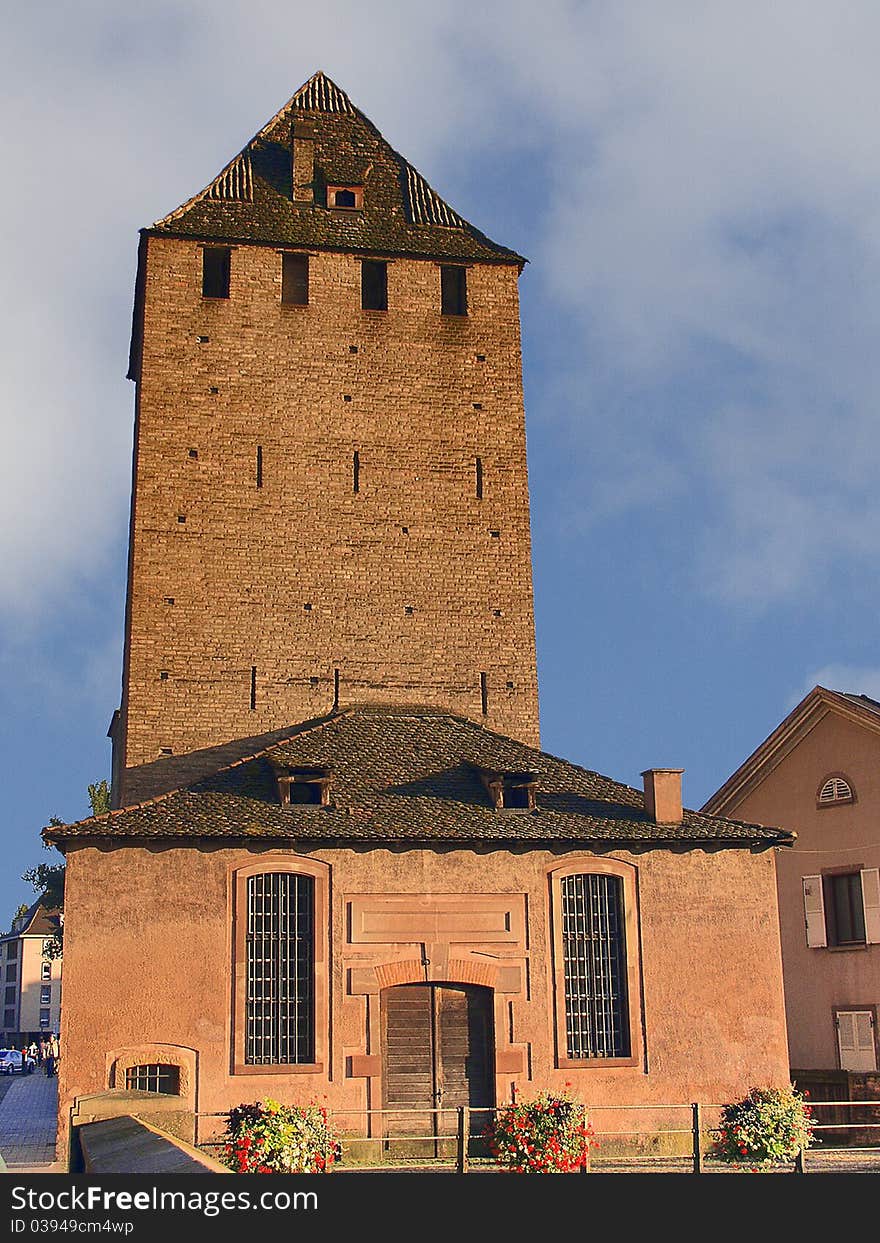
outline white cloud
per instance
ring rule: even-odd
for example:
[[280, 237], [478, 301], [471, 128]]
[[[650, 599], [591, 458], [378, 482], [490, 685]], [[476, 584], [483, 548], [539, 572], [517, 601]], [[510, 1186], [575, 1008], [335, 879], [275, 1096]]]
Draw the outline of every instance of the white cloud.
[[860, 667], [837, 664], [831, 664], [816, 670], [805, 678], [801, 689], [790, 697], [787, 707], [788, 712], [795, 706], [817, 685], [846, 694], [866, 695], [873, 699], [880, 701], [880, 668]]
[[[569, 477], [555, 500], [561, 527], [578, 530], [652, 507], [697, 506], [694, 580], [719, 599], [757, 604], [802, 596], [834, 565], [864, 566], [880, 511], [873, 495], [879, 456], [875, 409], [880, 387], [880, 157], [877, 146], [879, 10], [869, 2], [826, 7], [789, 2], [580, 4], [572, 0], [437, 6], [339, 2], [309, 12], [273, 0], [147, 4], [134, 9], [88, 0], [75, 6], [23, 7], [5, 25], [9, 189], [0, 205], [6, 247], [0, 332], [4, 345], [0, 482], [0, 608], [32, 611], [99, 580], [126, 527], [132, 394], [124, 380], [137, 230], [199, 189], [313, 69], [323, 66], [452, 200], [490, 232], [499, 207], [497, 186], [480, 181], [479, 164], [505, 154], [522, 177], [507, 196], [524, 202], [518, 228], [534, 241], [531, 296], [540, 303], [542, 320], [563, 326], [570, 355], [531, 406], [536, 425], [566, 442]], [[551, 343], [526, 342], [531, 361], [553, 359]]]

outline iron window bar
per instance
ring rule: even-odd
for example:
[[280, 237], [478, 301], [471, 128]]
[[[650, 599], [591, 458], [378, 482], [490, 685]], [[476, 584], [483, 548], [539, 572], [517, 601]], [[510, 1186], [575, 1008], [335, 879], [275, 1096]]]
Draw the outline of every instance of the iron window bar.
[[245, 1063], [260, 1065], [311, 1063], [314, 1059], [314, 885], [313, 878], [294, 873], [272, 872], [249, 877], [247, 884], [247, 974]]
[[630, 1044], [627, 1016], [626, 978], [622, 912], [622, 888], [620, 877], [589, 873], [562, 877], [562, 932], [567, 1056], [571, 1058], [617, 1058], [629, 1056]]

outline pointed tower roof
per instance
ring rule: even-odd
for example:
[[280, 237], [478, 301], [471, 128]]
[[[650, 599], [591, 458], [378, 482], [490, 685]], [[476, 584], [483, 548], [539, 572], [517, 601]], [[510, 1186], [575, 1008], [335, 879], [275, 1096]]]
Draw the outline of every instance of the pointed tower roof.
[[[523, 257], [489, 239], [455, 212], [404, 157], [397, 153], [338, 85], [318, 70], [202, 191], [154, 224], [148, 233], [325, 249], [523, 264]], [[364, 205], [356, 210], [328, 207], [328, 187], [361, 187]], [[299, 170], [308, 170], [305, 182]]]

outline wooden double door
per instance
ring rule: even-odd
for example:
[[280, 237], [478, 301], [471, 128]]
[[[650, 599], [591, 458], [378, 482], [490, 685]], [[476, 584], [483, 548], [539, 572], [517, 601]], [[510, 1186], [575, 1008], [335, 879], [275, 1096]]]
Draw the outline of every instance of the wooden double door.
[[[383, 1109], [393, 1111], [386, 1115], [385, 1136], [439, 1136], [454, 1133], [457, 1107], [466, 1105], [476, 1110], [494, 1105], [493, 990], [471, 985], [439, 984], [416, 984], [391, 987], [382, 992]], [[490, 1115], [476, 1112], [471, 1119], [471, 1133], [481, 1132]]]

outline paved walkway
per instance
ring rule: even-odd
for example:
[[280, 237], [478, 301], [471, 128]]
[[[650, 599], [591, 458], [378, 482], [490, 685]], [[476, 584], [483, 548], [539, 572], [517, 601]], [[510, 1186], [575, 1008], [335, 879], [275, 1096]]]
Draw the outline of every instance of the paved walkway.
[[57, 1120], [57, 1078], [48, 1079], [40, 1070], [28, 1075], [13, 1076], [0, 1102], [0, 1155], [10, 1169], [16, 1168], [42, 1166], [54, 1162]]

